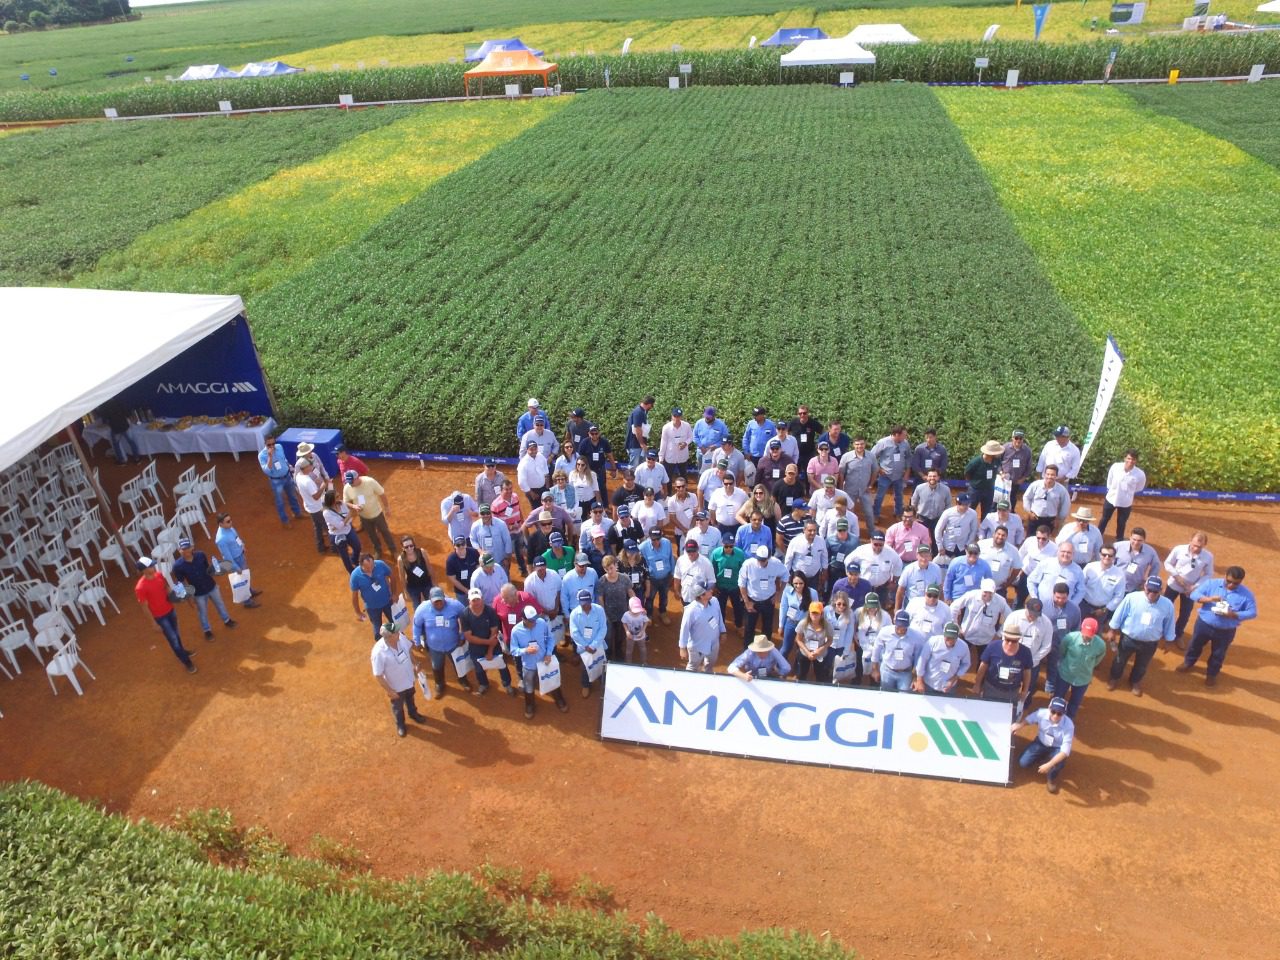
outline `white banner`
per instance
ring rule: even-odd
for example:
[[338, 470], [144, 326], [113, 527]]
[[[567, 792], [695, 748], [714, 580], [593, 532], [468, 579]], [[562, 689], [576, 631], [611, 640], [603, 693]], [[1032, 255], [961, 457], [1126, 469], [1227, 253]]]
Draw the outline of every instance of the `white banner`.
[[1108, 335], [1105, 347], [1102, 371], [1088, 430], [1085, 435], [1081, 449], [1081, 464], [1086, 459], [1093, 442], [1100, 429], [1112, 399], [1124, 366], [1124, 357], [1119, 351], [1114, 339]]
[[601, 736], [606, 739], [761, 758], [1003, 784], [1009, 783], [1011, 706], [1005, 703], [772, 680], [743, 681], [733, 676], [614, 664], [606, 671]]

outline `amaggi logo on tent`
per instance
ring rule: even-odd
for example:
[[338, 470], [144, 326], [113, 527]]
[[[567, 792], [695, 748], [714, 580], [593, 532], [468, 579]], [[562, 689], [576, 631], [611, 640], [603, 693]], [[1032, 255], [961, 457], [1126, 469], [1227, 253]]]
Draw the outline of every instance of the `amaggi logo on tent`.
[[927, 733], [915, 732], [908, 737], [907, 743], [910, 749], [918, 753], [927, 750], [931, 742], [942, 755], [949, 757], [962, 756], [968, 759], [976, 759], [980, 756], [988, 760], [999, 760], [998, 755], [979, 723], [971, 720], [958, 721], [950, 718], [937, 719], [923, 715], [920, 720]]
[[157, 384], [157, 394], [171, 395], [176, 394], [195, 394], [199, 395], [259, 392], [259, 388], [253, 382], [243, 381], [234, 383], [218, 382], [162, 382]]

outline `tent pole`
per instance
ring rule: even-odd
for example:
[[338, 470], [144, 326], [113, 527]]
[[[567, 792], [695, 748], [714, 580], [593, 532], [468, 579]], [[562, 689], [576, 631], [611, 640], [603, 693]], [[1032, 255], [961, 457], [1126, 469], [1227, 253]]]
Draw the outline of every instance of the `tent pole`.
[[73, 425], [69, 425], [66, 429], [67, 436], [72, 444], [87, 478], [92, 486], [103, 508], [103, 515], [104, 521], [113, 538], [120, 547], [122, 558], [130, 558], [130, 552], [114, 519], [110, 503], [91, 467]]

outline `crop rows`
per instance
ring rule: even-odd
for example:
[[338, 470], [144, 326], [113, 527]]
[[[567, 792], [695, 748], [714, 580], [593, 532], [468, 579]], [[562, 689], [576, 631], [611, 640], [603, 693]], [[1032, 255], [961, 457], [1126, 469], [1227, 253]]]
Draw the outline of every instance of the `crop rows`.
[[[125, 116], [217, 110], [219, 100], [229, 100], [239, 109], [336, 102], [341, 93], [351, 93], [361, 102], [459, 96], [463, 90], [464, 63], [441, 63], [418, 66], [307, 73], [271, 78], [160, 84], [87, 94], [36, 92], [0, 94], [0, 122], [100, 116], [104, 107], [114, 107]], [[876, 68], [859, 68], [863, 78], [935, 82], [973, 81], [975, 56], [990, 58], [989, 76], [1000, 77], [1008, 68], [1020, 69], [1022, 82], [1100, 79], [1116, 42], [1101, 39], [1088, 42], [1053, 44], [1014, 40], [983, 44], [976, 40], [879, 47]], [[561, 84], [570, 89], [604, 87], [604, 69], [609, 68], [613, 86], [664, 86], [682, 62], [692, 63], [694, 83], [713, 85], [835, 84], [841, 67], [779, 68], [779, 52], [757, 48], [718, 51], [648, 52], [558, 58]], [[1112, 75], [1117, 79], [1162, 77], [1175, 67], [1186, 76], [1244, 75], [1254, 63], [1280, 62], [1280, 31], [1239, 37], [1186, 35], [1157, 37], [1123, 44]]]
[[49, 283], [64, 280], [90, 267], [103, 253], [123, 247], [151, 227], [183, 215], [275, 172], [326, 152], [347, 139], [406, 115], [406, 108], [329, 116], [305, 113], [286, 116], [201, 120], [188, 123], [80, 124], [0, 140], [0, 285]]
[[[941, 98], [997, 188], [1000, 198], [1063, 298], [1095, 336], [1113, 333], [1129, 358], [1123, 380], [1140, 404], [1152, 438], [1148, 454], [1149, 467], [1166, 485], [1259, 491], [1279, 489], [1280, 462], [1274, 438], [1280, 435], [1280, 327], [1276, 325], [1275, 238], [1280, 216], [1280, 171], [1227, 142], [1177, 120], [1144, 111], [1121, 91], [1056, 88], [1030, 92], [1017, 102], [992, 92], [941, 91]], [[1244, 111], [1252, 91], [1245, 90], [1235, 104]]]
[[1146, 108], [1196, 126], [1213, 136], [1227, 141], [1280, 169], [1280, 85], [1268, 82], [1248, 85], [1207, 84], [1168, 86], [1133, 86], [1125, 88], [1125, 92]]
[[[781, 411], [802, 400], [874, 433], [895, 419], [938, 424], [959, 455], [1019, 424], [1038, 436], [1058, 422], [1082, 423], [1091, 405], [1100, 354], [1065, 309], [1000, 209], [993, 192], [935, 97], [925, 88], [881, 86], [854, 93], [798, 88], [693, 90], [680, 97], [653, 90], [585, 97], [403, 206], [364, 237], [258, 298], [252, 317], [268, 371], [290, 423], [341, 422], [350, 440], [382, 449], [511, 452], [510, 424], [523, 397], [536, 394], [557, 417], [580, 403], [614, 436], [638, 397], [653, 390], [661, 408], [716, 402], [737, 429], [757, 402]], [[1111, 447], [1134, 440], [1136, 418], [1122, 401], [1103, 441]], [[297, 357], [324, 354], [327, 363], [298, 365]], [[1028, 372], [1053, 370], [1052, 386]]]
[[524, 103], [500, 101], [461, 103], [412, 111], [402, 119], [348, 141], [330, 153], [274, 175], [186, 217], [153, 228], [124, 249], [105, 256], [94, 271], [76, 278], [80, 286], [187, 292], [226, 290], [244, 295], [252, 311], [253, 295], [300, 271], [315, 258], [351, 242], [395, 208], [447, 174], [462, 167], [566, 105], [565, 97]]

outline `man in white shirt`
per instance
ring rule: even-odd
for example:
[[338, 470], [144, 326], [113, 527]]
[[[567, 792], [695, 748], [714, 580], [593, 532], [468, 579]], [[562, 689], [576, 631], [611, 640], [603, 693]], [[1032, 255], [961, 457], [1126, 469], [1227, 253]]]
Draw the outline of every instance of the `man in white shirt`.
[[1008, 540], [1008, 530], [1002, 525], [996, 526], [991, 537], [979, 541], [979, 555], [982, 560], [986, 561], [991, 570], [998, 594], [1007, 600], [1007, 590], [1018, 578], [1021, 573], [1021, 557], [1019, 553]]
[[975, 657], [979, 655], [996, 636], [1005, 620], [1011, 612], [1007, 602], [996, 594], [994, 581], [988, 578], [982, 580], [978, 589], [968, 591], [951, 603], [950, 608], [951, 619], [959, 624], [959, 636], [976, 650]]
[[682, 603], [687, 606], [693, 602], [695, 598], [702, 594], [709, 583], [713, 590], [716, 578], [714, 568], [710, 560], [710, 555], [703, 556], [698, 542], [690, 537], [686, 542], [675, 564], [674, 575], [679, 586]]
[[745, 647], [747, 637], [755, 637], [757, 621], [761, 624], [761, 633], [766, 637], [772, 636], [777, 598], [787, 577], [786, 566], [773, 555], [767, 546], [757, 544], [753, 558], [743, 564], [739, 573], [739, 587], [747, 612], [743, 633]]
[[[1041, 668], [1052, 651], [1054, 631], [1053, 622], [1043, 614], [1044, 607], [1037, 597], [1029, 597], [1024, 608], [1015, 611], [1006, 618], [1004, 632], [1015, 632], [1020, 638], [1020, 644], [1030, 652], [1034, 666], [1033, 673], [1028, 689], [1028, 705], [1037, 690]], [[1053, 685], [1057, 678], [1051, 675], [1046, 678], [1046, 686]]]
[[737, 512], [747, 500], [747, 494], [737, 486], [732, 475], [727, 472], [722, 481], [720, 489], [713, 489], [707, 502], [707, 507], [721, 533], [735, 533], [739, 524], [736, 519]]
[[805, 522], [802, 534], [792, 539], [787, 548], [784, 558], [784, 564], [789, 574], [802, 573], [811, 587], [816, 587], [821, 595], [825, 595], [825, 590], [828, 560], [827, 541], [817, 536], [817, 524], [810, 518]]
[[1070, 440], [1071, 432], [1067, 426], [1061, 425], [1054, 430], [1053, 439], [1044, 445], [1035, 469], [1043, 476], [1046, 467], [1053, 466], [1058, 467], [1058, 478], [1069, 489], [1071, 480], [1076, 479], [1081, 463], [1080, 449]]
[[1052, 539], [1049, 527], [1043, 525], [1035, 531], [1034, 536], [1025, 540], [1019, 551], [1021, 573], [1015, 581], [1016, 607], [1024, 604], [1028, 595], [1027, 580], [1040, 563], [1055, 556], [1057, 545]]
[[685, 536], [694, 524], [694, 516], [698, 509], [696, 497], [688, 491], [688, 478], [684, 475], [675, 475], [672, 482], [673, 493], [665, 501], [666, 512], [672, 523], [678, 547], [682, 548]]
[[911, 627], [926, 637], [933, 637], [943, 631], [945, 625], [952, 621], [949, 607], [940, 601], [941, 587], [935, 584], [931, 584], [925, 588], [924, 596], [916, 597], [907, 601], [905, 608], [911, 619]]
[[536, 444], [544, 457], [551, 463], [558, 450], [558, 444], [554, 433], [548, 428], [545, 416], [540, 413], [534, 417], [532, 429], [525, 433], [521, 439], [521, 446], [526, 449], [530, 443]]
[[955, 505], [946, 509], [939, 518], [934, 530], [936, 543], [939, 554], [952, 558], [960, 556], [969, 544], [977, 541], [978, 523], [977, 512], [970, 508], [968, 494], [962, 494], [957, 497]]
[[689, 461], [693, 444], [693, 427], [683, 419], [683, 410], [676, 406], [671, 413], [671, 419], [661, 428], [658, 454], [662, 464], [671, 479], [682, 477], [696, 466]]
[[325, 554], [329, 552], [329, 546], [327, 540], [327, 525], [323, 519], [324, 495], [329, 488], [329, 483], [320, 479], [314, 464], [310, 458], [299, 458], [295, 466], [295, 483], [302, 500], [303, 507], [313, 524], [318, 553]]
[[526, 496], [531, 507], [536, 508], [540, 506], [542, 493], [546, 490], [549, 473], [549, 463], [536, 441], [524, 444], [524, 453], [518, 462], [516, 473], [518, 486]]
[[1099, 528], [1104, 537], [1113, 512], [1117, 515], [1117, 540], [1123, 540], [1130, 512], [1136, 495], [1146, 488], [1147, 479], [1144, 471], [1137, 466], [1138, 452], [1134, 448], [1126, 451], [1122, 461], [1111, 465], [1107, 475], [1102, 517]]
[[634, 470], [634, 478], [637, 487], [642, 490], [652, 488], [658, 497], [665, 498], [669, 490], [669, 474], [665, 467], [658, 461], [658, 450], [651, 447], [646, 451], [643, 461]]
[[440, 516], [447, 529], [447, 539], [451, 542], [458, 536], [469, 537], [472, 525], [479, 518], [478, 505], [470, 495], [455, 490], [443, 498], [440, 504]]
[[896, 593], [896, 582], [902, 571], [902, 562], [897, 553], [885, 547], [885, 534], [878, 530], [872, 533], [870, 542], [860, 546], [850, 555], [859, 562], [862, 580], [869, 585], [879, 598], [882, 607], [889, 608]]
[[406, 737], [405, 712], [415, 723], [424, 724], [428, 721], [418, 710], [415, 701], [414, 678], [415, 671], [411, 653], [412, 645], [393, 624], [384, 624], [378, 640], [374, 643], [371, 653], [372, 674], [382, 687], [389, 698], [398, 737]]

